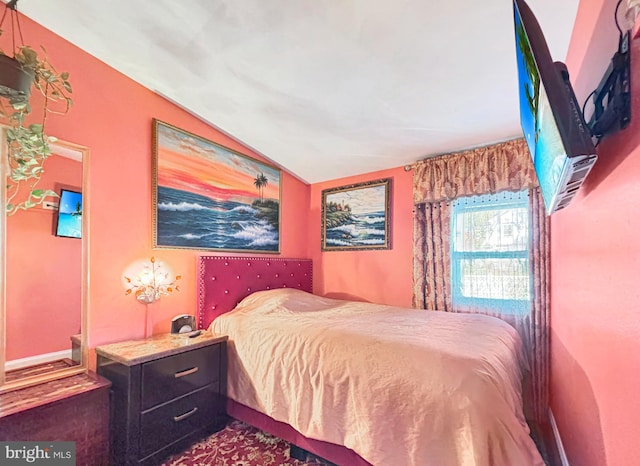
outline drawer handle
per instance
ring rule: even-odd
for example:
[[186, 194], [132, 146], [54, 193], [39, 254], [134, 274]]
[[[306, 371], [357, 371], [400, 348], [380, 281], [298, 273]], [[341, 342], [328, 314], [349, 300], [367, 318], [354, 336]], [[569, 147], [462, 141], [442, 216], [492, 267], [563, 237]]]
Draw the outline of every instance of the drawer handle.
[[191, 416], [197, 412], [198, 408], [196, 407], [194, 407], [194, 408], [187, 412], [183, 414], [178, 416], [174, 416], [174, 421], [177, 422], [181, 421]]
[[173, 377], [178, 378], [186, 376], [194, 373], [198, 371], [199, 369], [197, 366], [190, 369], [175, 373]]

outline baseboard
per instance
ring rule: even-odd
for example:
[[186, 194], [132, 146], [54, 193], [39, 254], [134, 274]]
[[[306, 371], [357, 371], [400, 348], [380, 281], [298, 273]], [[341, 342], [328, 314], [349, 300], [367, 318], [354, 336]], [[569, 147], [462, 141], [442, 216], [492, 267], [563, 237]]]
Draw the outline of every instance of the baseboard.
[[44, 354], [8, 361], [6, 361], [5, 366], [6, 371], [12, 370], [34, 365], [50, 362], [66, 358], [71, 359], [72, 355], [70, 349], [61, 351]]
[[552, 410], [549, 407], [548, 414], [549, 420], [552, 430], [555, 441], [555, 443], [561, 462], [562, 466], [570, 466], [560, 435]]

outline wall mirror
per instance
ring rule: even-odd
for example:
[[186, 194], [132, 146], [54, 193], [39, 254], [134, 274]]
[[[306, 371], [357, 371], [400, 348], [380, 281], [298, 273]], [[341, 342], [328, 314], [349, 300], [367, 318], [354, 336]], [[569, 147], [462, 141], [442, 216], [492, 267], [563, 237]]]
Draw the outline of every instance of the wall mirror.
[[[63, 197], [49, 199], [41, 205], [9, 215], [0, 215], [0, 246], [2, 250], [2, 311], [0, 315], [0, 393], [87, 371], [88, 250], [89, 221], [88, 196], [88, 148], [57, 140], [51, 144], [52, 154], [44, 161], [44, 172], [37, 187], [52, 190]], [[0, 175], [4, 181], [8, 172], [5, 134], [2, 130], [2, 160]], [[7, 200], [7, 190], [2, 188], [2, 206], [4, 210]]]

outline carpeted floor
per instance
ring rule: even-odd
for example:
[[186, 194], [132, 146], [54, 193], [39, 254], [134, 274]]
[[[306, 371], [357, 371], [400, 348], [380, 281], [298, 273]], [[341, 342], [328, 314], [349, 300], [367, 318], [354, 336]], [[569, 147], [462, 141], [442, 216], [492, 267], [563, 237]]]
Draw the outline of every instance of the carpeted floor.
[[194, 444], [186, 450], [167, 459], [162, 466], [308, 466], [329, 465], [329, 463], [310, 458], [304, 462], [289, 457], [289, 444], [285, 441], [265, 433], [255, 428], [236, 420], [232, 420], [224, 429]]
[[[240, 421], [231, 420], [224, 429], [194, 444], [184, 451], [168, 458], [161, 466], [336, 466], [320, 459], [309, 456], [305, 462], [290, 458], [289, 451], [289, 444], [283, 440], [265, 433]], [[560, 465], [544, 447], [548, 439], [544, 438], [543, 429], [533, 429], [534, 435], [544, 457], [546, 466]]]

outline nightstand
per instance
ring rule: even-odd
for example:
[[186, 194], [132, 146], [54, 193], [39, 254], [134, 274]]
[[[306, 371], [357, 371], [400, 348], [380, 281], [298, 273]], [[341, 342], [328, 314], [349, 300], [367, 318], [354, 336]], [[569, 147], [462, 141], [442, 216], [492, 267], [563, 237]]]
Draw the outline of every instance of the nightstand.
[[226, 350], [227, 336], [213, 335], [208, 331], [194, 338], [172, 334], [156, 335], [148, 339], [122, 342], [97, 347], [97, 373], [111, 381], [111, 463], [117, 465], [145, 465], [156, 464], [169, 454], [184, 447], [201, 436], [220, 429], [225, 424], [227, 357]]

